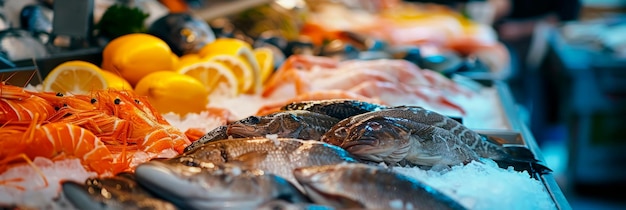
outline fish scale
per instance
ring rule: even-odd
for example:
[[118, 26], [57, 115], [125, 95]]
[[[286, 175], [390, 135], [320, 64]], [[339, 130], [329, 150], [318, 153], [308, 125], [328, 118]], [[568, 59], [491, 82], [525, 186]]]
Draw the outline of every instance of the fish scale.
[[482, 157], [497, 158], [504, 158], [507, 156], [500, 146], [488, 141], [476, 132], [466, 127], [462, 124], [446, 116], [430, 110], [415, 106], [398, 106], [396, 107], [392, 107], [371, 113], [367, 113], [360, 115], [351, 117], [352, 123], [363, 120], [368, 117], [373, 116], [384, 116], [408, 119], [412, 121], [441, 128], [448, 131], [457, 136], [460, 137], [463, 142], [475, 151]]
[[235, 137], [263, 137], [270, 134], [275, 134], [279, 137], [284, 138], [294, 138], [312, 140], [319, 140], [324, 133], [339, 121], [339, 119], [323, 114], [302, 110], [291, 110], [287, 111], [282, 111], [263, 116], [251, 116], [245, 119], [228, 124], [226, 134]]
[[318, 165], [336, 164], [346, 162], [359, 162], [351, 154], [339, 147], [318, 141], [287, 138], [267, 139], [269, 138], [235, 138], [210, 142], [179, 156], [173, 159], [185, 157], [192, 158], [199, 161], [215, 163], [230, 162], [236, 162], [262, 170], [283, 177], [298, 187], [298, 184], [293, 177], [292, 170], [299, 167]]
[[376, 111], [384, 109], [389, 107], [383, 105], [370, 103], [356, 100], [338, 99], [330, 99], [328, 100], [309, 101], [297, 102], [293, 102], [282, 107], [281, 106], [281, 110], [305, 110], [318, 113], [327, 115], [341, 120], [355, 115], [373, 111]]

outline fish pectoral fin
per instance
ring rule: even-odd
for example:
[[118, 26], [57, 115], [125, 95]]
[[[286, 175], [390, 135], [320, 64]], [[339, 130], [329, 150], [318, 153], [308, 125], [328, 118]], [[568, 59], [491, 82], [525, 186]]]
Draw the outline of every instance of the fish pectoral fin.
[[238, 163], [246, 165], [254, 165], [261, 162], [265, 160], [268, 154], [268, 152], [264, 151], [252, 151], [245, 153], [236, 157], [231, 160], [231, 162], [236, 163]]

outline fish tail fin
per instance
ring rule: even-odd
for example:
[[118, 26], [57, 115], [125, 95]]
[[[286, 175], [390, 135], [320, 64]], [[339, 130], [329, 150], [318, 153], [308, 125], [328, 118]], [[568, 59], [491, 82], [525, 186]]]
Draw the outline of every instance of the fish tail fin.
[[506, 146], [502, 148], [507, 154], [507, 158], [500, 159], [494, 161], [501, 167], [505, 167], [512, 166], [515, 170], [520, 171], [525, 170], [532, 174], [545, 174], [550, 173], [553, 171], [548, 167], [535, 158], [535, 156], [527, 147], [523, 146]]

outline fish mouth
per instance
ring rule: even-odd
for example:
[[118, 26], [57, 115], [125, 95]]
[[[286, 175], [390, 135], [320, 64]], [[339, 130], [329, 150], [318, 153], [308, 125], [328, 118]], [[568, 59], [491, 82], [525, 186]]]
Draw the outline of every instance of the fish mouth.
[[374, 138], [363, 138], [353, 141], [344, 141], [341, 145], [342, 148], [351, 153], [357, 155], [376, 153], [388, 150], [387, 148], [383, 148], [379, 147], [379, 140]]

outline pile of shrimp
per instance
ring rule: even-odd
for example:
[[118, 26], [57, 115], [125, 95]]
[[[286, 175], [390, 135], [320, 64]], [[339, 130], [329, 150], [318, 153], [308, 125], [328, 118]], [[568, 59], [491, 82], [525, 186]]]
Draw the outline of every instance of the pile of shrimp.
[[471, 98], [474, 92], [456, 83], [437, 72], [420, 68], [409, 61], [398, 59], [358, 60], [339, 61], [328, 57], [301, 55], [291, 55], [271, 76], [265, 85], [261, 96], [276, 101], [264, 104], [256, 113], [262, 115], [274, 112], [285, 104], [297, 101], [316, 100], [340, 98], [353, 99], [389, 105], [403, 105], [410, 104], [428, 107], [439, 107], [454, 110], [461, 115], [465, 113], [464, 109], [450, 98], [459, 96]]
[[[78, 158], [86, 169], [102, 176], [112, 175], [126, 171], [132, 171], [136, 165], [156, 157], [172, 157], [182, 152], [197, 136], [196, 132], [184, 132], [168, 123], [160, 113], [150, 105], [146, 97], [136, 95], [130, 90], [94, 90], [88, 95], [64, 95], [60, 93], [29, 91], [21, 87], [0, 83], [0, 144], [2, 148], [11, 148], [0, 150], [0, 173], [17, 164], [26, 164], [36, 157], [43, 157], [55, 160], [71, 158]], [[190, 138], [186, 133], [192, 134]]]

